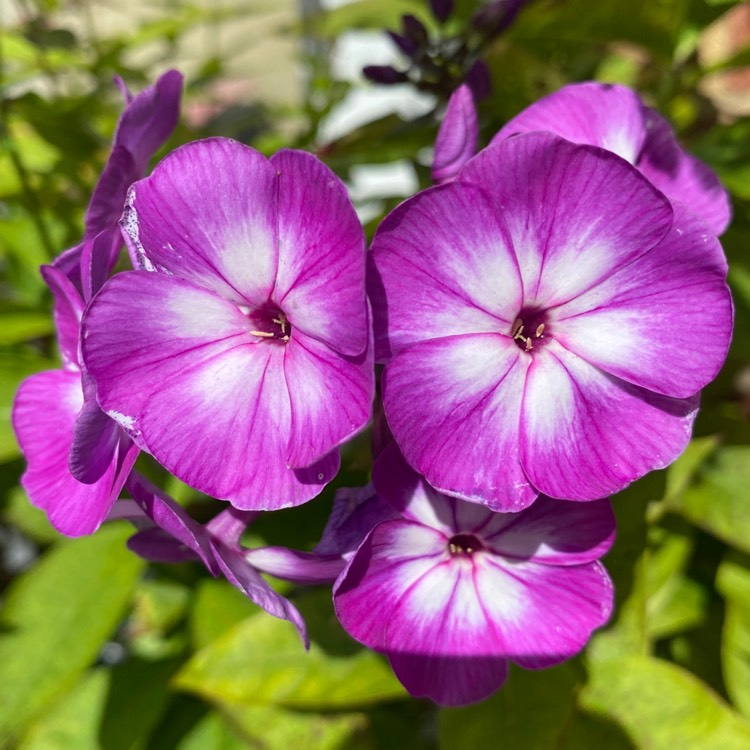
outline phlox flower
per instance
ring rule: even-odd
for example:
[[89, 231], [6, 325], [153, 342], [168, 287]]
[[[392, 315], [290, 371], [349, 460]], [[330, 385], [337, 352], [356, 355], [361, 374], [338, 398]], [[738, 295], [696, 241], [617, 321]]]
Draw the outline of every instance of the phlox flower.
[[93, 384], [82, 371], [79, 356], [79, 327], [84, 308], [83, 300], [71, 281], [54, 266], [43, 266], [41, 272], [53, 295], [53, 309], [63, 369], [34, 374], [22, 382], [14, 400], [12, 422], [22, 452], [28, 463], [21, 482], [32, 504], [44, 510], [53, 526], [64, 535], [75, 536], [94, 532], [106, 517], [117, 498], [139, 451], [117, 424], [99, 410], [93, 391]]
[[[85, 214], [85, 232], [82, 242], [64, 252], [54, 263], [74, 284], [86, 301], [97, 291], [115, 263], [123, 242], [118, 224], [129, 185], [144, 175], [149, 161], [171, 134], [178, 122], [183, 78], [177, 70], [169, 70], [162, 75], [155, 84], [134, 96], [128, 91], [121, 79], [115, 78], [123, 93], [126, 105], [118, 121], [109, 158], [94, 190]], [[100, 274], [93, 279], [95, 288], [87, 288], [83, 281], [81, 267], [91, 265], [92, 255], [98, 256], [94, 267]]]
[[516, 514], [496, 513], [480, 505], [448, 497], [434, 490], [406, 464], [393, 442], [381, 455], [373, 469], [373, 484], [380, 498], [391, 506], [398, 517], [378, 523], [359, 546], [334, 586], [334, 602], [337, 615], [346, 631], [364, 645], [386, 654], [397, 677], [414, 697], [428, 697], [443, 706], [458, 706], [482, 700], [498, 689], [506, 679], [509, 660], [530, 669], [552, 666], [574, 655], [586, 644], [593, 630], [606, 622], [611, 612], [613, 593], [611, 581], [598, 559], [608, 551], [614, 536], [614, 519], [607, 500], [581, 504], [540, 498], [531, 508]]
[[528, 133], [501, 141], [467, 162], [454, 182], [427, 190], [401, 204], [381, 224], [373, 241], [368, 280], [374, 316], [376, 359], [387, 363], [382, 382], [384, 407], [392, 433], [408, 462], [438, 490], [501, 510], [521, 510], [540, 493], [561, 499], [589, 500], [609, 495], [651, 470], [668, 465], [687, 445], [698, 403], [697, 392], [716, 375], [726, 356], [731, 335], [732, 309], [722, 249], [709, 228], [683, 204], [672, 204], [626, 161], [603, 149], [575, 144], [548, 133]]
[[126, 241], [136, 270], [116, 275], [101, 289], [84, 316], [83, 358], [96, 384], [99, 405], [174, 475], [197, 489], [244, 509], [273, 509], [298, 504], [314, 497], [339, 469], [338, 447], [366, 425], [370, 417], [374, 385], [365, 283], [363, 232], [342, 182], [313, 155], [283, 150], [269, 159], [235, 141], [218, 138], [188, 144], [167, 155], [149, 177], [131, 186], [123, 219]]
[[720, 235], [728, 226], [731, 216], [729, 197], [716, 175], [708, 166], [681, 148], [670, 125], [664, 117], [644, 104], [636, 92], [622, 85], [588, 82], [568, 85], [534, 103], [508, 122], [493, 138], [492, 143], [496, 143], [516, 134], [534, 131], [549, 131], [576, 143], [599, 146], [615, 153], [634, 165], [648, 180], [671, 200], [686, 204], [702, 218], [716, 235]]

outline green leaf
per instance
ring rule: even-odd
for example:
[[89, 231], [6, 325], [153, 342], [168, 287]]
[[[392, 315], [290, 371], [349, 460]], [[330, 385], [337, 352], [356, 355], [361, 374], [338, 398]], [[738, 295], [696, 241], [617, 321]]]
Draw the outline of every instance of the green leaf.
[[697, 480], [681, 493], [667, 498], [666, 506], [671, 510], [680, 514], [692, 523], [740, 550], [750, 553], [750, 514], [747, 501], [747, 489], [750, 485], [750, 446], [726, 446], [716, 451], [697, 473]]
[[568, 662], [557, 667], [542, 671], [528, 671], [513, 667], [507, 683], [499, 692], [486, 701], [462, 709], [448, 709], [440, 711], [439, 722], [440, 749], [485, 750], [496, 746], [500, 737], [505, 747], [527, 750], [547, 750], [560, 747], [576, 703], [576, 694], [584, 682], [584, 673], [576, 662]]
[[190, 617], [190, 633], [193, 647], [196, 651], [206, 647], [231, 628], [248, 617], [257, 613], [256, 607], [237, 589], [224, 580], [203, 579], [199, 583], [194, 595], [194, 602]]
[[296, 711], [273, 706], [231, 706], [224, 704], [222, 708], [229, 719], [242, 735], [250, 747], [262, 747], [266, 750], [288, 750], [291, 746], [298, 750], [354, 750], [362, 746], [363, 734], [368, 725], [367, 716], [361, 713], [331, 714], [323, 715]]
[[[225, 719], [216, 713], [209, 713], [203, 718], [186, 734], [175, 748], [175, 750], [247, 750], [248, 746], [247, 742], [241, 738], [236, 730], [230, 727]], [[259, 746], [265, 748], [265, 744]]]
[[614, 720], [632, 740], [637, 747], [652, 750], [706, 750], [710, 747], [725, 750], [746, 750], [750, 745], [750, 724], [737, 714], [708, 687], [690, 673], [668, 662], [644, 656], [630, 656], [592, 664], [590, 683], [581, 692], [581, 702], [584, 708]]
[[306, 654], [293, 624], [258, 612], [240, 623], [194, 656], [176, 677], [176, 687], [198, 694], [207, 699], [231, 705], [244, 704], [270, 704], [299, 709], [338, 709], [402, 697], [404, 692], [383, 657], [363, 648], [347, 655], [328, 653], [314, 642]]
[[735, 554], [722, 562], [717, 573], [717, 587], [726, 600], [726, 605], [722, 637], [722, 671], [727, 692], [738, 709], [745, 716], [750, 719], [750, 562]]
[[62, 542], [29, 571], [14, 582], [8, 590], [0, 623], [3, 633], [0, 639], [0, 740], [20, 730], [52, 702], [71, 689], [80, 675], [94, 660], [121, 620], [130, 601], [135, 582], [144, 563], [126, 549], [125, 541], [131, 532], [129, 527], [117, 524], [102, 529], [92, 537]]
[[40, 720], [32, 725], [18, 746], [18, 750], [101, 750], [99, 739], [99, 727], [106, 703], [111, 674], [105, 669], [97, 669], [84, 676], [82, 680], [65, 696], [44, 713]]
[[12, 344], [22, 342], [52, 334], [54, 329], [52, 316], [47, 313], [24, 311], [5, 311], [0, 318], [0, 345]]

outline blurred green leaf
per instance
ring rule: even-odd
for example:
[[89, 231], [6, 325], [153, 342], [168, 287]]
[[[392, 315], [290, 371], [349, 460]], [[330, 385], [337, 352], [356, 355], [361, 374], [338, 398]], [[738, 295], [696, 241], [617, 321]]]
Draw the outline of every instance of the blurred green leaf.
[[331, 655], [314, 642], [307, 654], [293, 625], [263, 613], [257, 613], [237, 625], [214, 642], [195, 654], [177, 676], [175, 683], [178, 688], [198, 694], [208, 699], [229, 704], [270, 704], [299, 709], [338, 709], [402, 697], [404, 692], [383, 657], [365, 649], [346, 655]]
[[513, 667], [506, 685], [496, 694], [484, 702], [464, 708], [441, 710], [439, 720], [440, 749], [451, 750], [459, 747], [463, 750], [485, 750], [496, 746], [499, 737], [507, 747], [528, 750], [546, 750], [565, 747], [562, 743], [572, 715], [575, 709], [576, 695], [586, 677], [577, 662], [568, 662], [557, 667], [542, 671], [528, 671]]
[[53, 333], [54, 327], [52, 317], [46, 312], [29, 312], [19, 311], [17, 312], [4, 312], [0, 317], [0, 345], [14, 344], [49, 335]]
[[106, 704], [111, 675], [109, 671], [103, 668], [99, 668], [85, 675], [82, 679], [71, 691], [44, 713], [42, 717], [32, 725], [18, 746], [17, 750], [102, 750], [99, 738], [99, 728]]
[[615, 720], [639, 748], [654, 750], [706, 750], [713, 748], [724, 750], [746, 750], [750, 745], [750, 724], [737, 714], [703, 683], [687, 671], [665, 661], [642, 656], [629, 656], [598, 663], [592, 668], [590, 681], [581, 692], [581, 703], [586, 709]]
[[361, 713], [343, 714], [319, 714], [295, 711], [273, 706], [232, 706], [223, 703], [222, 709], [250, 747], [262, 747], [266, 750], [288, 750], [291, 746], [298, 750], [363, 750], [368, 747], [364, 732], [367, 727], [367, 717]]
[[726, 608], [722, 636], [722, 669], [727, 692], [738, 709], [745, 717], [750, 718], [750, 567], [747, 558], [742, 559], [736, 553], [723, 561], [717, 573], [717, 587], [726, 600]]
[[197, 651], [209, 645], [231, 628], [257, 612], [255, 605], [243, 594], [225, 580], [202, 579], [198, 584], [193, 596], [193, 603], [190, 618], [190, 632], [193, 648]]
[[20, 487], [14, 487], [8, 494], [8, 501], [2, 513], [2, 520], [15, 526], [36, 542], [42, 544], [48, 544], [61, 540], [61, 535], [49, 522], [45, 513], [31, 504], [25, 491]]
[[183, 738], [175, 747], [175, 750], [247, 750], [248, 744], [238, 733], [235, 729], [231, 728], [226, 720], [216, 713], [209, 713], [200, 720]]
[[145, 659], [162, 659], [181, 652], [187, 643], [184, 632], [171, 632], [186, 612], [189, 604], [190, 592], [186, 586], [175, 581], [153, 579], [141, 581], [137, 587], [134, 596], [133, 612], [129, 622], [129, 634], [133, 651], [139, 656]]
[[747, 501], [747, 489], [750, 485], [750, 446], [725, 446], [715, 451], [696, 473], [697, 480], [681, 493], [671, 495], [666, 500], [666, 508], [681, 515], [692, 523], [740, 550], [750, 553], [750, 506]]
[[72, 688], [82, 671], [91, 664], [122, 618], [130, 601], [134, 584], [143, 566], [143, 562], [126, 549], [125, 541], [131, 532], [130, 528], [118, 524], [100, 530], [95, 536], [62, 542], [54, 548], [33, 568], [14, 582], [7, 593], [0, 621], [3, 631], [0, 641], [0, 740], [21, 729], [55, 699]]

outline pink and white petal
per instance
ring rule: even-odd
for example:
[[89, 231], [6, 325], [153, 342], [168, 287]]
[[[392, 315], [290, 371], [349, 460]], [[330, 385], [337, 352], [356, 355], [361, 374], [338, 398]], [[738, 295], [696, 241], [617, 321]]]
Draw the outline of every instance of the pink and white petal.
[[[85, 240], [93, 239], [100, 232], [116, 228], [122, 215], [129, 187], [142, 176], [142, 171], [136, 163], [133, 156], [125, 147], [116, 145], [113, 150], [92, 194], [85, 216]], [[118, 231], [116, 238], [120, 248], [123, 241]]]
[[117, 262], [120, 251], [123, 245], [123, 240], [119, 225], [115, 225], [102, 231], [92, 239], [86, 241], [83, 245], [81, 256], [81, 282], [84, 299], [88, 302], [103, 286]]
[[99, 402], [105, 412], [129, 422], [138, 430], [138, 420], [152, 391], [157, 391], [174, 376], [179, 376], [186, 368], [193, 369], [238, 346], [255, 347], [262, 340], [249, 334], [252, 324], [236, 305], [204, 289], [175, 277], [138, 272], [125, 272], [114, 277], [105, 285], [89, 306], [83, 320], [82, 351], [87, 370], [96, 382]]
[[697, 409], [697, 398], [681, 400], [669, 398], [640, 388], [607, 374], [552, 341], [534, 356], [528, 374], [521, 413], [521, 462], [532, 483], [543, 493], [551, 497], [575, 500], [593, 500], [616, 492], [653, 469], [664, 468], [678, 456], [688, 443]]
[[152, 527], [139, 531], [128, 539], [127, 548], [147, 561], [160, 563], [173, 564], [185, 562], [200, 561], [200, 555], [160, 528]]
[[635, 164], [647, 135], [645, 109], [637, 93], [624, 86], [591, 82], [585, 82], [566, 86], [540, 99], [509, 121], [492, 139], [491, 144], [501, 142], [513, 135], [535, 131], [548, 131], [575, 143], [598, 146], [616, 154], [630, 163]]
[[382, 522], [370, 532], [335, 584], [333, 593], [336, 613], [343, 626], [351, 636], [368, 647], [381, 651], [387, 649], [386, 630], [390, 614], [415, 583], [448, 557], [446, 537], [435, 530], [410, 521], [392, 520]]
[[262, 305], [266, 303], [274, 286], [278, 264], [277, 199], [277, 172], [266, 158], [252, 149], [230, 139], [214, 138], [188, 144], [173, 151], [156, 166], [152, 174], [131, 187], [121, 223], [134, 267], [151, 271], [161, 271], [192, 282], [239, 304]]
[[671, 200], [685, 203], [708, 224], [714, 234], [718, 236], [724, 232], [731, 219], [731, 205], [729, 196], [716, 175], [708, 166], [681, 148], [676, 141], [672, 128], [662, 116], [651, 109], [647, 109], [648, 133], [636, 167]]
[[400, 517], [389, 504], [376, 494], [371, 484], [358, 488], [339, 488], [335, 493], [333, 507], [320, 540], [315, 549], [315, 553], [323, 555], [336, 555], [348, 560], [352, 557], [370, 531], [382, 521], [395, 519]]
[[117, 455], [99, 480], [92, 484], [79, 483], [68, 470], [68, 460], [76, 415], [84, 402], [79, 373], [61, 370], [38, 373], [26, 379], [19, 388], [13, 405], [12, 422], [22, 452], [29, 463], [21, 481], [33, 505], [44, 510], [53, 526], [64, 535], [77, 536], [93, 533], [107, 516], [119, 493]]
[[508, 660], [498, 657], [453, 657], [449, 656], [393, 653], [389, 653], [388, 657], [395, 674], [410, 694], [417, 698], [428, 698], [442, 707], [460, 707], [481, 701], [489, 697], [505, 683], [508, 675]]
[[[126, 484], [127, 489], [133, 499], [148, 517], [165, 533], [174, 540], [177, 546], [162, 544], [164, 556], [176, 556], [179, 551], [191, 550], [215, 577], [219, 572], [209, 540], [209, 536], [203, 526], [193, 519], [177, 502], [138, 473], [133, 471]], [[135, 541], [136, 537], [130, 539], [129, 546], [139, 554], [155, 554], [159, 551], [153, 547], [159, 540], [152, 534]], [[188, 556], [184, 559], [192, 559]]]
[[514, 137], [487, 148], [466, 164], [457, 181], [475, 183], [488, 190], [502, 211], [517, 255], [523, 281], [524, 307], [549, 309], [576, 297], [648, 251], [666, 235], [672, 223], [672, 210], [669, 201], [634, 168], [612, 153], [593, 146], [577, 145], [548, 133], [530, 133]]
[[597, 562], [571, 567], [541, 565], [535, 562], [514, 562], [489, 554], [474, 555], [474, 581], [481, 604], [501, 643], [501, 654], [526, 668], [541, 668], [561, 662], [581, 650], [590, 637], [593, 630], [605, 624], [611, 613], [613, 601], [613, 585], [603, 566]]
[[338, 451], [331, 452], [307, 468], [298, 470], [290, 469], [286, 459], [291, 417], [289, 399], [283, 367], [283, 345], [265, 342], [260, 346], [242, 344], [191, 365], [188, 358], [178, 358], [184, 366], [147, 398], [140, 420], [143, 439], [156, 459], [181, 480], [207, 494], [228, 501], [241, 510], [272, 510], [300, 504], [316, 496], [339, 470]]
[[418, 341], [474, 332], [509, 332], [522, 303], [522, 287], [513, 248], [499, 211], [487, 194], [478, 188], [464, 184], [451, 183], [426, 190], [401, 204], [382, 221], [374, 237], [368, 264], [368, 292], [373, 307], [375, 336], [375, 356], [377, 361], [387, 361], [406, 347]]
[[434, 489], [407, 464], [395, 442], [391, 442], [383, 451], [376, 461], [372, 471], [373, 484], [379, 495], [404, 517], [439, 531], [448, 537], [458, 533], [469, 533], [485, 525], [493, 513], [484, 506], [474, 503], [468, 503], [443, 495]]
[[325, 344], [295, 328], [290, 340], [284, 348], [283, 367], [291, 405], [291, 425], [286, 456], [288, 465], [295, 468], [309, 466], [362, 430], [371, 418], [374, 389], [374, 373], [371, 345], [357, 357], [349, 357], [338, 353]]
[[481, 538], [485, 545], [493, 552], [504, 557], [562, 566], [580, 565], [597, 560], [607, 553], [615, 539], [615, 519], [609, 500], [601, 500], [582, 503], [539, 497], [530, 508], [512, 516], [492, 518], [482, 531]]
[[61, 270], [51, 265], [44, 265], [39, 269], [42, 276], [53, 296], [53, 315], [62, 362], [65, 369], [78, 371], [80, 365], [78, 349], [80, 325], [84, 309], [84, 304], [80, 294], [72, 282]]
[[176, 126], [179, 119], [180, 102], [184, 77], [179, 71], [172, 69], [162, 74], [154, 85], [133, 96], [122, 86], [126, 92], [126, 106], [120, 118], [115, 135], [115, 147], [121, 146], [127, 149], [132, 155], [140, 173], [145, 169], [150, 159], [169, 137]]
[[432, 174], [433, 181], [438, 184], [454, 179], [463, 164], [475, 154], [479, 131], [478, 118], [473, 96], [470, 88], [464, 84], [454, 91], [449, 101], [435, 141]]
[[286, 314], [294, 329], [301, 331], [344, 355], [357, 356], [365, 352], [369, 339], [369, 325], [365, 292], [365, 239], [362, 227], [343, 183], [334, 173], [314, 156], [300, 151], [283, 150], [271, 157], [271, 163], [278, 176], [278, 271], [272, 299]]
[[289, 621], [295, 626], [306, 649], [310, 645], [305, 623], [300, 613], [292, 603], [273, 589], [243, 556], [241, 551], [229, 548], [216, 540], [210, 542], [216, 560], [222, 572], [229, 582], [237, 588], [262, 609], [275, 617]]
[[673, 397], [686, 398], [694, 394], [714, 378], [725, 360], [731, 339], [733, 311], [731, 297], [726, 281], [726, 262], [720, 245], [704, 222], [682, 204], [675, 204], [675, 222], [669, 234], [655, 247], [636, 262], [617, 272], [597, 286], [553, 312], [555, 336], [564, 347], [607, 372], [641, 387]]
[[284, 547], [270, 546], [241, 551], [243, 556], [255, 569], [281, 579], [305, 585], [329, 585], [334, 583], [346, 565], [345, 560], [339, 555], [328, 555], [294, 550]]
[[68, 464], [70, 472], [78, 481], [90, 484], [99, 480], [107, 470], [118, 450], [123, 433], [117, 423], [103, 412], [96, 401], [94, 389], [86, 386], [86, 381], [91, 377], [83, 374], [84, 403], [75, 421]]
[[408, 463], [439, 491], [484, 504], [495, 510], [517, 511], [531, 504], [538, 494], [521, 467], [519, 449], [520, 406], [530, 357], [522, 353], [509, 337], [495, 334], [476, 334], [437, 339], [416, 344], [403, 351], [387, 365], [383, 379], [384, 405], [394, 437]]

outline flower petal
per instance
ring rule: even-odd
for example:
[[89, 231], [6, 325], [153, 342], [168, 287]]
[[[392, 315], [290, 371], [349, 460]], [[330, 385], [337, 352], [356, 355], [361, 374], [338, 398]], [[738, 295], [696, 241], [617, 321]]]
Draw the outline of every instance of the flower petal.
[[437, 339], [416, 344], [401, 353], [387, 365], [383, 380], [384, 405], [393, 434], [408, 463], [425, 476], [428, 482], [440, 491], [485, 504], [495, 510], [517, 511], [533, 502], [538, 493], [530, 484], [519, 463], [519, 432], [520, 408], [529, 357], [522, 354], [509, 337], [491, 334], [478, 334]]
[[606, 623], [610, 615], [613, 601], [613, 586], [604, 568], [599, 562], [570, 567], [540, 565], [534, 562], [514, 562], [489, 554], [475, 555], [474, 583], [484, 611], [496, 630], [503, 654], [513, 661], [527, 668], [539, 668], [554, 665], [572, 656], [583, 648], [594, 629]]
[[502, 556], [561, 566], [579, 565], [597, 560], [607, 553], [615, 539], [615, 518], [608, 500], [603, 500], [581, 503], [540, 497], [526, 510], [514, 515], [496, 514], [482, 530], [482, 541], [495, 553]]
[[132, 272], [119, 275], [107, 283], [91, 304], [84, 320], [84, 359], [97, 384], [99, 402], [104, 410], [131, 425], [156, 459], [186, 483], [210, 495], [231, 501], [238, 508], [249, 510], [271, 509], [298, 504], [314, 497], [338, 470], [339, 456], [333, 452], [305, 470], [287, 469], [286, 455], [290, 432], [291, 409], [283, 370], [284, 344], [258, 338], [250, 333], [251, 322], [234, 304], [190, 283], [166, 275]]
[[716, 235], [722, 234], [731, 220], [731, 206], [729, 196], [716, 175], [708, 166], [682, 149], [675, 139], [674, 132], [668, 122], [654, 110], [647, 108], [647, 136], [639, 159], [636, 166], [651, 182], [673, 201], [678, 201], [687, 205], [707, 223]]
[[79, 370], [79, 360], [78, 349], [80, 324], [84, 308], [83, 300], [74, 285], [64, 273], [54, 266], [48, 265], [42, 265], [39, 271], [53, 295], [53, 315], [62, 362], [65, 368], [71, 370]]
[[289, 467], [309, 466], [362, 430], [370, 420], [372, 399], [374, 395], [374, 374], [371, 345], [357, 358], [341, 355], [316, 339], [295, 329], [289, 342], [284, 349], [283, 367], [291, 405], [291, 428], [286, 456]]
[[343, 626], [352, 637], [370, 648], [385, 650], [387, 645], [386, 628], [390, 615], [415, 582], [447, 558], [447, 540], [439, 532], [409, 521], [393, 520], [381, 522], [366, 538], [334, 586], [334, 603], [337, 615]]
[[547, 133], [529, 133], [511, 138], [486, 149], [466, 164], [458, 178], [459, 182], [472, 182], [484, 187], [501, 207], [517, 255], [523, 281], [524, 306], [548, 309], [574, 298], [645, 253], [664, 237], [673, 222], [670, 202], [636, 170], [614, 154], [595, 147], [574, 144]]
[[198, 554], [159, 527], [151, 527], [139, 531], [128, 539], [127, 548], [147, 561], [170, 564], [202, 560]]
[[471, 89], [465, 83], [455, 90], [451, 96], [435, 141], [432, 171], [432, 178], [435, 183], [442, 183], [453, 179], [465, 162], [476, 153], [479, 130], [477, 113]]
[[508, 673], [508, 661], [500, 657], [490, 657], [444, 656], [437, 654], [424, 655], [420, 654], [388, 653], [389, 659], [395, 674], [411, 695], [417, 698], [427, 697], [442, 707], [459, 707], [482, 701], [494, 693], [505, 683]]
[[[131, 184], [142, 176], [143, 168], [139, 168], [130, 152], [122, 146], [115, 146], [95, 187], [86, 212], [86, 220], [85, 240], [93, 239], [99, 232], [115, 229], [122, 215], [128, 190]], [[112, 238], [116, 243], [118, 251], [124, 242], [119, 232], [115, 232]]]
[[231, 549], [216, 540], [210, 542], [216, 560], [222, 572], [229, 582], [241, 591], [252, 601], [268, 613], [276, 617], [291, 622], [297, 629], [305, 647], [309, 649], [309, 639], [304, 621], [300, 613], [292, 603], [272, 589], [255, 568], [245, 560], [240, 551]]
[[638, 95], [625, 86], [587, 82], [567, 86], [538, 100], [509, 121], [492, 139], [491, 144], [498, 143], [513, 135], [535, 131], [548, 131], [575, 143], [598, 146], [613, 152], [632, 164], [636, 162], [646, 137], [645, 109]]
[[[219, 571], [205, 529], [197, 522], [175, 501], [138, 473], [133, 472], [127, 481], [127, 489], [133, 499], [150, 519], [164, 532], [178, 543], [177, 549], [170, 552], [168, 547], [164, 548], [165, 561], [172, 561], [170, 557], [181, 550], [189, 549], [198, 556], [213, 575], [217, 575]], [[137, 535], [129, 540], [128, 546], [139, 554], [157, 551], [152, 543], [156, 541], [152, 535], [139, 539]], [[184, 559], [192, 559], [188, 556]]]
[[675, 400], [638, 388], [605, 373], [566, 350], [555, 341], [550, 341], [534, 358], [527, 377], [521, 416], [521, 462], [531, 481], [542, 492], [552, 497], [577, 500], [592, 500], [616, 492], [649, 471], [666, 466], [678, 456], [688, 443], [697, 408], [697, 399]]
[[195, 283], [239, 304], [262, 305], [268, 301], [274, 284], [278, 265], [277, 204], [278, 185], [276, 171], [267, 159], [252, 149], [229, 139], [216, 138], [190, 143], [175, 150], [157, 165], [151, 175], [131, 186], [122, 222], [124, 232], [134, 266], [139, 269], [162, 271]]
[[172, 69], [162, 74], [154, 85], [147, 88], [133, 97], [128, 97], [127, 105], [120, 118], [114, 138], [115, 146], [122, 146], [131, 153], [140, 173], [144, 171], [150, 159], [169, 137], [176, 126], [179, 118], [180, 101], [183, 83], [183, 76], [179, 71]]
[[83, 405], [75, 420], [69, 459], [69, 468], [74, 477], [81, 482], [90, 484], [99, 480], [107, 470], [115, 455], [121, 438], [125, 439], [123, 433], [115, 421], [102, 412], [96, 400], [94, 384], [89, 375], [84, 372], [82, 380], [84, 399]]
[[675, 204], [675, 224], [665, 239], [635, 263], [625, 267], [579, 297], [554, 311], [556, 337], [564, 347], [609, 373], [636, 385], [670, 396], [684, 398], [693, 395], [716, 376], [727, 354], [732, 330], [732, 301], [726, 282], [726, 263], [720, 246], [707, 227], [686, 206]]
[[307, 585], [333, 584], [344, 568], [346, 563], [340, 555], [325, 555], [299, 551], [277, 546], [271, 546], [252, 549], [243, 550], [243, 556], [253, 567], [260, 571], [285, 580]]
[[110, 464], [99, 480], [91, 485], [78, 482], [69, 471], [68, 462], [75, 420], [83, 402], [80, 373], [60, 370], [39, 373], [28, 378], [19, 387], [13, 407], [12, 421], [20, 447], [28, 463], [27, 469], [21, 481], [32, 503], [46, 512], [51, 523], [58, 531], [69, 536], [77, 536], [93, 533], [107, 516], [120, 491], [137, 455], [137, 449], [118, 446]]
[[509, 332], [522, 303], [522, 290], [518, 268], [508, 234], [499, 212], [488, 196], [477, 188], [464, 184], [453, 183], [424, 191], [403, 203], [386, 217], [377, 230], [368, 262], [368, 292], [373, 306], [376, 355], [377, 361], [386, 361], [414, 342], [464, 333], [485, 332]]
[[327, 345], [342, 354], [352, 356], [362, 355], [368, 345], [369, 327], [365, 294], [365, 240], [363, 230], [344, 185], [334, 173], [314, 156], [300, 151], [283, 150], [271, 157], [271, 163], [278, 176], [278, 269], [273, 299], [286, 313], [293, 327]]
[[377, 460], [372, 471], [373, 484], [379, 495], [404, 517], [439, 531], [448, 537], [458, 533], [470, 533], [485, 525], [494, 514], [485, 507], [475, 503], [470, 503], [445, 496], [435, 490], [407, 464], [396, 444], [391, 442], [383, 451]]
[[338, 555], [348, 560], [354, 554], [369, 532], [382, 521], [396, 519], [398, 515], [389, 504], [377, 495], [370, 484], [357, 488], [338, 488], [335, 493], [333, 507], [320, 541], [315, 548], [316, 553], [324, 555]]

